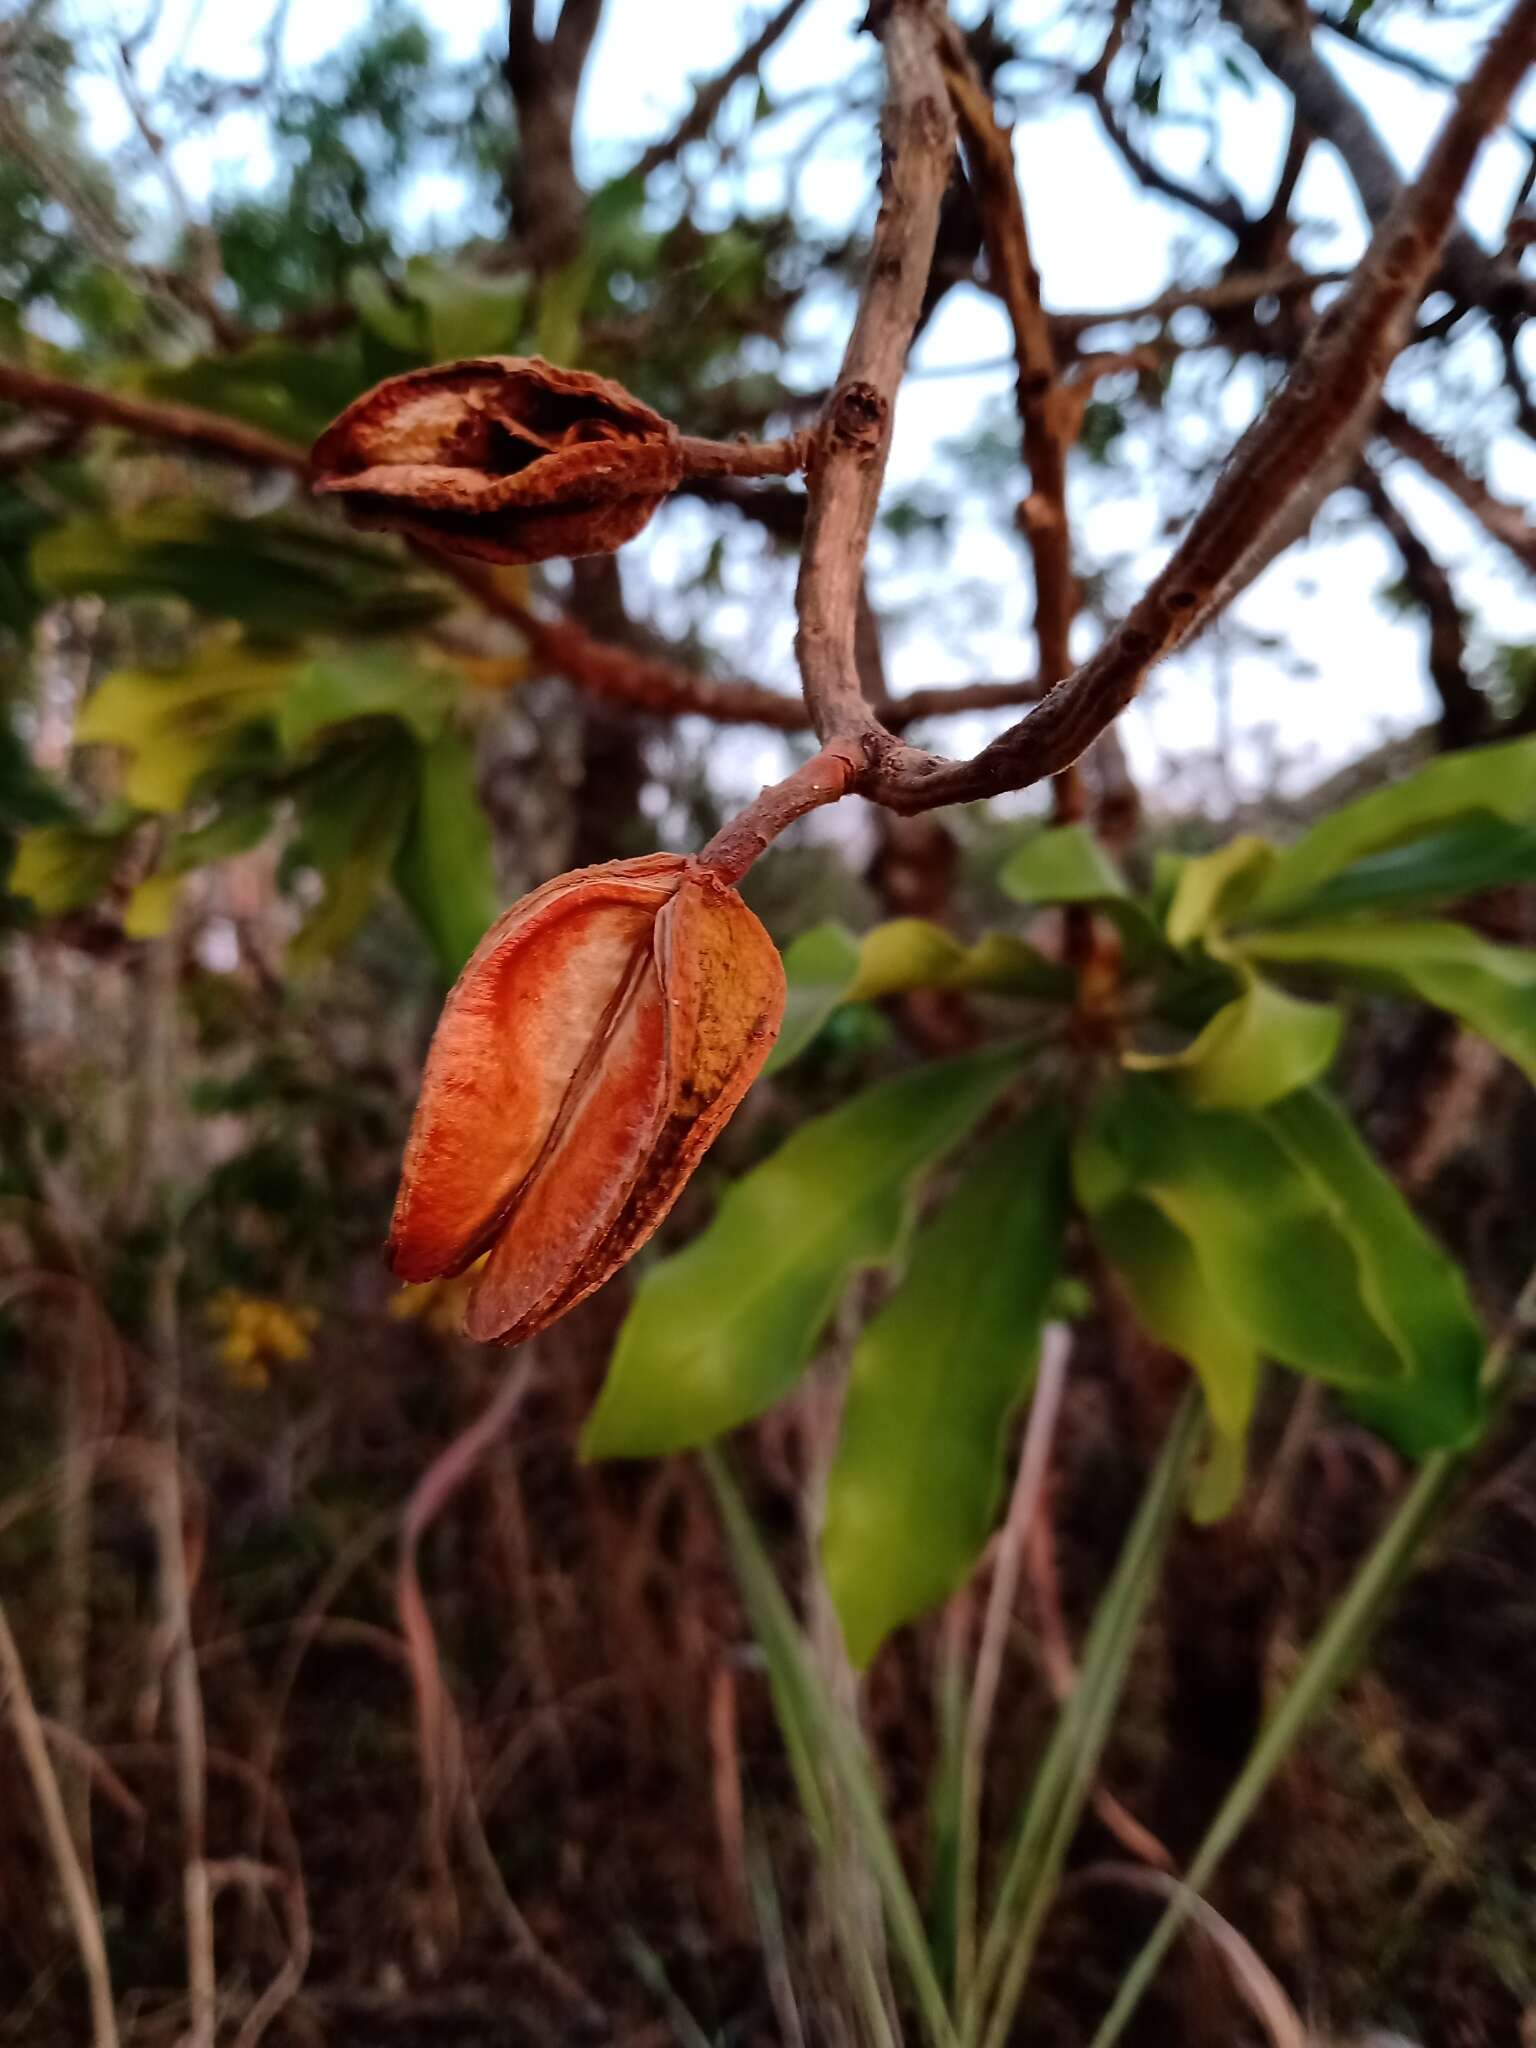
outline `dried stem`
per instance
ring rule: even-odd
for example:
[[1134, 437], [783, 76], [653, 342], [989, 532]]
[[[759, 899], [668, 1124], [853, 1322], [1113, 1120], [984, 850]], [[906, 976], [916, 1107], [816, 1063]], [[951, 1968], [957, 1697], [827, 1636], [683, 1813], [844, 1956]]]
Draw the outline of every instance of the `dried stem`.
[[862, 755], [850, 741], [834, 741], [780, 783], [771, 786], [713, 837], [698, 856], [698, 864], [709, 869], [723, 882], [734, 884], [787, 826], [814, 809], [839, 800], [848, 791], [863, 764]]
[[118, 2048], [118, 2035], [104, 1937], [91, 1889], [77, 1854], [64, 1802], [19, 1652], [4, 1609], [0, 1603], [0, 1689], [42, 1817], [44, 1830], [87, 1980], [92, 2020], [92, 2048]]

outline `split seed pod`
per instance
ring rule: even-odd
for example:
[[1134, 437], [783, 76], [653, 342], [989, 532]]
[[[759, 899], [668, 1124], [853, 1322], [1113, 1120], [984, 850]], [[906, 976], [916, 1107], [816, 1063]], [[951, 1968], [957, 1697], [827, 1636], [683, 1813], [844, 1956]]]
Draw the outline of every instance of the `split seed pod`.
[[354, 525], [400, 532], [451, 553], [509, 565], [611, 552], [640, 532], [681, 478], [681, 448], [676, 428], [613, 381], [532, 358], [487, 357], [416, 370], [386, 380], [353, 402], [318, 439], [312, 453], [316, 492], [341, 496]]
[[602, 1284], [655, 1230], [759, 1071], [777, 1035], [784, 1004], [783, 966], [765, 930], [734, 889], [680, 856], [656, 855], [579, 870], [550, 882], [510, 909], [489, 931], [447, 999], [427, 1061], [392, 1224], [388, 1255], [396, 1275], [413, 1283], [460, 1272], [488, 1252], [469, 1299], [464, 1329], [476, 1341], [510, 1344], [534, 1335]]

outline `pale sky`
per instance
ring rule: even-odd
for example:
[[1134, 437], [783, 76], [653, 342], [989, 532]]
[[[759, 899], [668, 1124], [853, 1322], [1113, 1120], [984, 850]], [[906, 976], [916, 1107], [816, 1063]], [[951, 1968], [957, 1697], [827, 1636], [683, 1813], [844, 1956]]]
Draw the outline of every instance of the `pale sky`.
[[[1219, 729], [1217, 674], [1222, 674], [1240, 796], [1263, 786], [1274, 745], [1304, 781], [1433, 714], [1422, 664], [1423, 627], [1390, 615], [1375, 594], [1400, 571], [1389, 545], [1366, 533], [1339, 535], [1326, 512], [1316, 541], [1284, 556], [1234, 607], [1234, 626], [1286, 636], [1313, 672], [1299, 680], [1273, 658], [1216, 636], [1165, 665], [1121, 726], [1149, 799], [1177, 794], [1178, 770], [1212, 748]], [[1065, 310], [1122, 305], [1155, 295], [1175, 275], [1212, 275], [1227, 242], [1131, 184], [1081, 102], [1023, 114], [1014, 141], [1046, 303]], [[886, 653], [894, 688], [1029, 672], [1028, 585], [1019, 542], [979, 508], [958, 520], [947, 556], [927, 547], [908, 556], [879, 538], [872, 559], [878, 600], [898, 610]], [[691, 80], [723, 67], [764, 17], [766, 7], [707, 0], [609, 0], [581, 104], [580, 169], [591, 182], [618, 172], [686, 106]], [[944, 465], [939, 446], [1011, 394], [1005, 322], [996, 302], [970, 289], [953, 293], [921, 341], [899, 403], [888, 490], [912, 490]], [[1461, 600], [1491, 640], [1536, 639], [1536, 601], [1451, 501], [1399, 463], [1390, 479], [1403, 507], [1451, 572]], [[1252, 202], [1268, 192], [1285, 135], [1285, 101], [1249, 58], [1255, 88], [1239, 87], [1211, 47], [1194, 49], [1164, 82], [1164, 111], [1188, 110], [1203, 79], [1219, 93], [1224, 174]], [[1074, 480], [1074, 516], [1093, 553], [1125, 556], [1115, 587], [1132, 597], [1168, 547], [1147, 473], [1132, 462], [1121, 474]], [[227, 75], [258, 75], [267, 9], [235, 10], [224, 0], [168, 0], [141, 64], [146, 82], [170, 59]], [[738, 561], [734, 545], [711, 641], [759, 680], [794, 687], [787, 580], [767, 591], [751, 547]], [[863, 0], [812, 0], [764, 69], [774, 100], [843, 79], [871, 59], [870, 39], [854, 36]], [[1444, 96], [1323, 36], [1319, 50], [1371, 105], [1398, 163], [1411, 172], [1432, 135]], [[869, 218], [871, 168], [863, 129], [847, 121], [821, 133], [799, 190], [815, 214], [840, 227]], [[1300, 218], [1343, 224], [1332, 241], [1314, 233], [1302, 253], [1321, 268], [1353, 261], [1364, 241], [1352, 192], [1328, 150], [1313, 150], [1297, 199]], [[195, 201], [219, 184], [261, 179], [264, 161], [260, 119], [237, 113], [176, 157], [182, 182]], [[667, 621], [667, 592], [704, 544], [704, 524], [682, 507], [625, 557], [632, 593]], [[103, 75], [82, 90], [94, 134], [109, 144], [129, 131], [102, 30], [140, 18], [113, 0], [63, 0], [62, 20], [103, 54]], [[1467, 195], [1466, 218], [1486, 238], [1500, 233], [1523, 168], [1523, 152], [1506, 136], [1489, 144]], [[770, 205], [782, 186], [782, 160], [827, 119], [824, 101], [784, 114], [754, 142], [747, 198]], [[290, 7], [282, 47], [290, 68], [319, 58], [366, 17], [365, 0]], [[502, 32], [500, 0], [430, 0], [420, 10], [453, 56], [468, 56]], [[1412, 23], [1393, 9], [1380, 31], [1459, 74], [1468, 62], [1465, 22]], [[1536, 452], [1477, 418], [1495, 488], [1520, 503], [1536, 497]], [[453, 236], [462, 194], [448, 172], [424, 179], [411, 198], [413, 228]], [[1235, 377], [1214, 420], [1192, 407], [1187, 431], [1218, 449], [1234, 436], [1255, 398], [1251, 379]], [[845, 308], [819, 307], [801, 316], [809, 383], [840, 343]], [[780, 743], [741, 734], [730, 743], [731, 775], [745, 784], [783, 772]], [[1171, 171], [1195, 174], [1208, 143], [1196, 124], [1162, 123], [1157, 147]], [[1397, 402], [1429, 424], [1442, 397], [1400, 364], [1388, 389]], [[970, 750], [997, 726], [977, 719], [941, 728], [949, 751]], [[973, 583], [997, 592], [996, 618], [966, 612]], [[725, 114], [724, 131], [744, 135], [751, 105], [740, 95]], [[1519, 113], [1536, 127], [1536, 88], [1528, 84]], [[1199, 263], [1179, 266], [1177, 250], [1195, 249]]]

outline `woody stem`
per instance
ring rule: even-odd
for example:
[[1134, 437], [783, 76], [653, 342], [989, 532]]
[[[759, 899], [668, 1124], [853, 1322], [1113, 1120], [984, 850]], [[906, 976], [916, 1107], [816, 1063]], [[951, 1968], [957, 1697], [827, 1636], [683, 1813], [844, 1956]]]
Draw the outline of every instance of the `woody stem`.
[[738, 882], [761, 854], [786, 827], [815, 808], [838, 801], [867, 766], [861, 749], [850, 740], [835, 740], [782, 781], [767, 788], [709, 841], [697, 858], [698, 864], [729, 885]]

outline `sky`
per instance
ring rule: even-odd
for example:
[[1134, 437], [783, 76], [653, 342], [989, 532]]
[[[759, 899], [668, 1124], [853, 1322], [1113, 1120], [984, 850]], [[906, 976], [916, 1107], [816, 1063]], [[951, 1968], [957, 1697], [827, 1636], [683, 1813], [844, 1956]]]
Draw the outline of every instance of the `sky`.
[[[1175, 799], [1224, 733], [1230, 735], [1231, 800], [1257, 795], [1275, 778], [1300, 785], [1434, 714], [1423, 672], [1423, 628], [1390, 612], [1376, 594], [1400, 572], [1389, 544], [1325, 511], [1313, 544], [1291, 549], [1234, 606], [1231, 624], [1165, 664], [1121, 724], [1129, 756], [1152, 801]], [[1105, 309], [1152, 297], [1171, 280], [1215, 273], [1226, 238], [1194, 231], [1183, 211], [1136, 188], [1100, 137], [1091, 109], [1079, 102], [1023, 110], [1014, 142], [1045, 299], [1054, 309]], [[886, 649], [893, 688], [1029, 672], [1028, 593], [1017, 541], [977, 509], [962, 516], [947, 559], [907, 559], [880, 543], [872, 559], [878, 596], [900, 616]], [[579, 112], [579, 169], [590, 183], [615, 174], [683, 111], [695, 80], [724, 67], [764, 17], [767, 6], [720, 0], [608, 0]], [[887, 491], [916, 490], [942, 466], [942, 444], [1011, 398], [1007, 328], [996, 302], [969, 288], [952, 293], [920, 342], [899, 402]], [[1462, 602], [1492, 640], [1536, 640], [1536, 601], [1451, 500], [1400, 463], [1390, 479], [1401, 504], [1450, 571]], [[1164, 111], [1192, 110], [1202, 82], [1217, 93], [1224, 175], [1250, 200], [1267, 194], [1286, 136], [1286, 101], [1249, 58], [1249, 83], [1234, 81], [1207, 44], [1164, 82]], [[783, 175], [774, 162], [815, 137], [801, 195], [828, 225], [853, 226], [870, 217], [868, 136], [848, 121], [826, 128], [824, 101], [773, 122], [748, 194], [770, 202]], [[234, 9], [224, 0], [166, 0], [142, 60], [143, 77], [176, 60], [227, 75], [259, 75], [267, 8]], [[1119, 478], [1074, 482], [1074, 521], [1095, 554], [1114, 552], [1130, 598], [1169, 546], [1144, 468], [1133, 461]], [[855, 35], [864, 0], [813, 0], [765, 65], [765, 84], [780, 103], [844, 79], [870, 58], [870, 39]], [[1417, 165], [1444, 107], [1444, 95], [1324, 35], [1321, 53], [1374, 110], [1385, 142], [1406, 174]], [[788, 601], [772, 612], [730, 579], [710, 638], [759, 680], [795, 687]], [[1351, 263], [1366, 239], [1352, 190], [1327, 149], [1313, 150], [1297, 198], [1298, 217], [1336, 225], [1334, 237], [1312, 234], [1302, 253], [1321, 268]], [[261, 123], [240, 113], [177, 153], [177, 172], [195, 203], [221, 182], [262, 176]], [[1465, 218], [1486, 240], [1502, 232], [1525, 160], [1507, 136], [1487, 147], [1466, 195]], [[282, 55], [294, 69], [317, 59], [366, 18], [366, 0], [288, 7]], [[504, 14], [500, 0], [429, 0], [419, 10], [459, 58], [495, 40]], [[1394, 9], [1380, 32], [1457, 74], [1467, 68], [1472, 38], [1465, 20], [1414, 23]], [[1536, 498], [1536, 450], [1481, 418], [1490, 483], [1519, 504]], [[644, 548], [643, 580], [664, 620], [668, 585], [682, 579], [701, 530], [681, 518]], [[117, 0], [63, 0], [62, 17], [91, 48], [143, 17]], [[94, 135], [107, 146], [127, 135], [129, 117], [106, 63], [82, 94]], [[1232, 378], [1221, 418], [1191, 409], [1187, 431], [1216, 450], [1235, 435], [1255, 397], [1251, 382]], [[452, 227], [462, 194], [448, 172], [422, 180], [410, 201], [415, 228]], [[1208, 144], [1198, 125], [1162, 122], [1157, 149], [1170, 171], [1194, 175]], [[732, 741], [732, 771], [745, 784], [783, 772], [779, 742], [742, 735]], [[1400, 364], [1388, 394], [1427, 423], [1438, 416], [1442, 395]], [[954, 619], [972, 586], [991, 585], [1002, 602], [957, 633]], [[946, 748], [969, 752], [998, 722], [966, 719], [943, 726]], [[1297, 677], [1248, 636], [1284, 635], [1303, 661]], [[723, 114], [723, 131], [742, 132], [749, 109], [742, 95]], [[1528, 83], [1516, 115], [1536, 127], [1536, 87]], [[818, 320], [845, 319], [845, 308], [809, 309], [808, 340]], [[1095, 629], [1083, 620], [1077, 653], [1089, 651]], [[933, 602], [936, 577], [951, 601]], [[962, 20], [980, 10], [955, 1]]]

